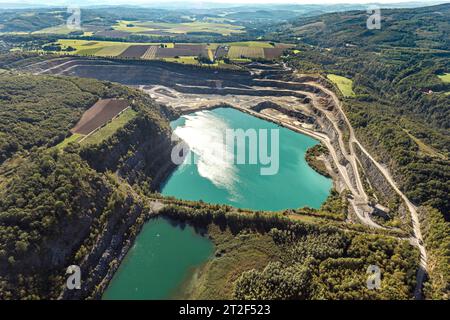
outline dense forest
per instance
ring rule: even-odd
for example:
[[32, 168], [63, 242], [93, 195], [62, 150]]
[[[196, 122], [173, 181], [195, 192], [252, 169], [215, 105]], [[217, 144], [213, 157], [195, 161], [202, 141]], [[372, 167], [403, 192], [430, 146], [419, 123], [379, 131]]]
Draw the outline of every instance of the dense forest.
[[[207, 229], [216, 246], [215, 258], [210, 261], [202, 271], [200, 283], [206, 279], [213, 282], [192, 291], [188, 297], [208, 299], [212, 298], [263, 299], [411, 299], [415, 284], [415, 274], [417, 267], [418, 251], [406, 241], [383, 235], [373, 235], [340, 229], [331, 224], [294, 221], [278, 215], [238, 212], [226, 207], [201, 205], [196, 207], [170, 206], [163, 210], [162, 214], [175, 220], [187, 221], [200, 229]], [[368, 276], [367, 269], [369, 265], [376, 265], [382, 270], [383, 286], [378, 290], [369, 290], [366, 285]], [[220, 271], [220, 278], [212, 274]]]
[[40, 151], [31, 155], [15, 172], [14, 176], [3, 182], [0, 194], [0, 294], [1, 300], [22, 298], [35, 299], [57, 296], [63, 283], [64, 269], [74, 261], [80, 261], [81, 257], [75, 258], [77, 251], [90, 234], [94, 235], [99, 232], [94, 222], [116, 205], [113, 195], [115, 189], [107, 180], [83, 163], [77, 154], [72, 152]]

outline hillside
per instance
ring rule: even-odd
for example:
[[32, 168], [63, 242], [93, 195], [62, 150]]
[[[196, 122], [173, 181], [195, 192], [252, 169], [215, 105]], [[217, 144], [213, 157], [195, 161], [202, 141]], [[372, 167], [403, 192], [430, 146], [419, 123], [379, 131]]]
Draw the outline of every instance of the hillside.
[[52, 77], [38, 77], [29, 75], [1, 74], [0, 80], [0, 164], [16, 152], [29, 150], [36, 146], [53, 145], [62, 140], [68, 134], [68, 130], [72, 128], [83, 112], [102, 97], [113, 97], [121, 93], [116, 86], [86, 79], [77, 79], [69, 78], [63, 79]]
[[[450, 207], [450, 157], [450, 108], [449, 83], [443, 80], [450, 67], [449, 18], [450, 4], [422, 8], [382, 10], [381, 30], [370, 30], [366, 28], [367, 13], [357, 11], [329, 14], [309, 19], [295, 20], [291, 23], [276, 26], [277, 31], [270, 35], [273, 39], [297, 42], [301, 55], [288, 57], [284, 61], [300, 73], [319, 73], [326, 77], [345, 79], [346, 88], [339, 88], [342, 84], [329, 82], [337, 92], [352, 90], [353, 94], [341, 95], [343, 106], [360, 140], [369, 151], [390, 170], [409, 199], [417, 206], [430, 206], [423, 209], [422, 217], [425, 221], [436, 218], [435, 208], [439, 210], [442, 219], [448, 222], [436, 227], [442, 230], [448, 227]], [[442, 274], [433, 274], [431, 283], [435, 283], [435, 290], [448, 290], [448, 280], [440, 281], [449, 277]], [[440, 261], [441, 270], [445, 269], [445, 261], [449, 255], [448, 250], [432, 250], [432, 261]], [[444, 232], [434, 230], [442, 235], [439, 245], [428, 242], [427, 247], [444, 247], [449, 240]], [[375, 192], [375, 196], [395, 204], [397, 200], [388, 195]], [[369, 181], [375, 186], [377, 181]]]
[[421, 48], [448, 50], [450, 46], [450, 34], [448, 17], [450, 13], [450, 3], [441, 5], [409, 9], [381, 9], [381, 29], [368, 30], [366, 23], [369, 14], [365, 11], [350, 11], [326, 14], [316, 17], [312, 17], [293, 20], [286, 24], [274, 27], [281, 37], [300, 40], [304, 43], [327, 48], [343, 47], [351, 45], [368, 50], [379, 48], [383, 46]]
[[[101, 266], [106, 262], [100, 258], [106, 251], [109, 255], [108, 263], [112, 263], [126, 245], [118, 246], [114, 244], [120, 236], [125, 243], [130, 240], [143, 223], [145, 215], [151, 212], [138, 194], [139, 190], [149, 191], [145, 184], [133, 191], [125, 181], [135, 182], [137, 176], [146, 181], [154, 181], [153, 189], [169, 169], [171, 144], [167, 109], [155, 104], [146, 96], [126, 87], [98, 81], [85, 79], [10, 74], [0, 79], [3, 99], [1, 130], [5, 142], [17, 141], [15, 149], [7, 149], [8, 144], [3, 144], [2, 158], [7, 160], [0, 167], [0, 299], [28, 299], [57, 298], [61, 293], [64, 286], [64, 272], [68, 265], [79, 264], [83, 272], [90, 275], [81, 294], [85, 297], [94, 293], [96, 284], [108, 273], [110, 267]], [[119, 128], [113, 137], [105, 140], [101, 146], [70, 144], [63, 149], [52, 147], [67, 135], [84, 110], [100, 97], [121, 97], [131, 100], [137, 116], [123, 128]], [[95, 162], [98, 172], [80, 154], [88, 159], [92, 156], [102, 157]], [[134, 141], [134, 145], [126, 141], [127, 134]], [[159, 162], [145, 161], [152, 158]]]
[[[293, 57], [285, 59], [291, 66], [303, 72], [319, 72], [325, 74], [336, 74], [351, 79], [356, 96], [343, 99], [351, 121], [363, 141], [382, 161], [391, 167], [394, 174], [410, 198], [418, 204], [432, 204], [448, 217], [450, 206], [448, 195], [450, 137], [448, 133], [450, 114], [449, 96], [445, 94], [450, 88], [449, 84], [441, 80], [438, 76], [450, 68], [448, 34], [450, 27], [447, 17], [450, 11], [450, 4], [440, 6], [412, 9], [382, 10], [386, 21], [381, 30], [368, 31], [365, 27], [366, 13], [357, 12], [328, 14], [309, 21], [296, 22], [298, 26], [309, 25], [317, 31], [308, 34], [299, 44], [303, 51], [299, 58]], [[432, 42], [420, 42], [420, 36], [413, 32], [414, 26], [411, 21], [419, 24], [422, 29], [435, 30], [436, 36]], [[280, 26], [280, 37], [290, 34], [297, 27], [293, 24]], [[402, 30], [402, 38], [386, 40], [397, 29]], [[311, 47], [306, 46], [303, 41], [315, 44]], [[351, 41], [358, 46], [345, 46]], [[405, 47], [405, 39], [410, 43], [410, 47]], [[318, 24], [322, 25], [321, 30], [316, 30]], [[442, 13], [436, 17], [435, 11]]]
[[[449, 129], [450, 105], [447, 93], [450, 89], [450, 84], [441, 80], [438, 76], [448, 71], [450, 67], [450, 23], [448, 17], [450, 13], [450, 4], [413, 9], [382, 10], [381, 30], [370, 30], [366, 29], [367, 12], [355, 12], [328, 14], [315, 18], [295, 21], [291, 24], [278, 26], [278, 32], [271, 36], [300, 43], [305, 51], [301, 68], [314, 69], [314, 63], [329, 73], [339, 73], [354, 80], [354, 87], [365, 101], [376, 98], [382, 102], [391, 104], [396, 110], [414, 115], [439, 129]], [[313, 65], [306, 65], [307, 61]], [[443, 146], [448, 149], [448, 144]]]
[[31, 299], [56, 298], [64, 284], [64, 269], [71, 264], [80, 264], [86, 253], [94, 248], [95, 243], [108, 219], [117, 214], [122, 214], [128, 210], [142, 210], [133, 200], [130, 195], [118, 191], [113, 183], [90, 168], [73, 152], [60, 153], [55, 151], [34, 153], [23, 165], [18, 167], [13, 177], [9, 179], [0, 192], [0, 296], [2, 300], [25, 298]]

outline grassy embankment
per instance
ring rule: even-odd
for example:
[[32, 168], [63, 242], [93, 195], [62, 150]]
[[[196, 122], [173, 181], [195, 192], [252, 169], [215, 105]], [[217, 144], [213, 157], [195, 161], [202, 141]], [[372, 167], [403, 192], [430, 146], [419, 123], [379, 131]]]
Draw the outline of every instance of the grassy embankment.
[[183, 284], [180, 296], [175, 298], [187, 299], [215, 299], [232, 298], [235, 284], [243, 272], [254, 269], [263, 269], [269, 262], [280, 260], [282, 256], [282, 252], [269, 235], [252, 232], [235, 235], [228, 229], [222, 231], [217, 225], [211, 224], [208, 228], [208, 233], [214, 243], [216, 252], [216, 257], [210, 260], [198, 269], [193, 277], [187, 282]]
[[85, 136], [80, 134], [75, 133], [68, 137], [56, 146], [56, 148], [61, 150], [68, 146], [69, 144], [73, 142], [77, 142], [83, 138]]

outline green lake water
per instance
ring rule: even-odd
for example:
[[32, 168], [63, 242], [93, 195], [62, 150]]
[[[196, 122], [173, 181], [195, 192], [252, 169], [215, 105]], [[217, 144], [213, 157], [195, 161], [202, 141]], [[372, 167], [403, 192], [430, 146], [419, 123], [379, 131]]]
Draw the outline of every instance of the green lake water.
[[[309, 166], [305, 159], [305, 153], [311, 147], [318, 144], [317, 140], [244, 113], [232, 108], [220, 108], [209, 111], [202, 111], [182, 117], [170, 124], [177, 135], [183, 139], [190, 147], [190, 154], [171, 176], [161, 190], [163, 195], [189, 200], [201, 200], [211, 203], [226, 204], [241, 208], [274, 211], [308, 206], [314, 208], [319, 208], [326, 199], [332, 186], [332, 180], [320, 175]], [[263, 129], [269, 130], [274, 129], [279, 129], [279, 169], [276, 175], [261, 175], [261, 167], [268, 167], [260, 164], [239, 164], [223, 161], [221, 150], [226, 150], [225, 143], [225, 133], [227, 129], [254, 129], [258, 130]], [[272, 146], [269, 142], [269, 154]], [[214, 150], [219, 156], [212, 154]], [[237, 147], [233, 153], [237, 154]]]
[[148, 300], [167, 299], [176, 294], [176, 290], [189, 276], [194, 269], [208, 260], [213, 253], [214, 246], [210, 240], [196, 233], [192, 227], [186, 225], [182, 228], [171, 224], [167, 219], [159, 218], [145, 224], [132, 247], [123, 261], [103, 296], [103, 300]]

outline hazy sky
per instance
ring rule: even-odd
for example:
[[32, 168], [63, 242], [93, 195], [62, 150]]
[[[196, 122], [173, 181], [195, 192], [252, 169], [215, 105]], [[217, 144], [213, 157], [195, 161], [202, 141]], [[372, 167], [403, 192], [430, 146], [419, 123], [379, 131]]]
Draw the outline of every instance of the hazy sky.
[[369, 3], [376, 4], [388, 4], [411, 3], [415, 3], [416, 6], [431, 5], [450, 2], [450, 0], [0, 0], [0, 9], [9, 7], [7, 4], [19, 5], [21, 7], [29, 5], [38, 6], [58, 6], [62, 7], [74, 5], [84, 6], [101, 5], [144, 5], [156, 7], [164, 7], [177, 8], [172, 4], [181, 4], [180, 8], [192, 7], [193, 8], [207, 8], [209, 3], [219, 7], [224, 3], [224, 7], [230, 6], [247, 4], [251, 5], [260, 4], [315, 4], [319, 5], [334, 4], [365, 4]]
[[171, 0], [167, 1], [161, 0], [110, 0], [93, 0], [89, 1], [85, 0], [41, 0], [43, 1], [35, 0], [0, 0], [0, 3], [27, 3], [51, 5], [68, 4], [74, 4], [81, 3], [86, 4], [88, 3], [93, 5], [101, 3], [102, 4], [137, 4], [174, 3], [178, 2], [198, 4], [203, 2], [204, 3], [244, 4], [267, 3], [277, 4], [284, 3], [307, 4], [343, 3], [349, 3], [353, 4], [358, 3], [389, 3], [412, 2], [432, 3], [439, 2], [447, 2], [449, 1], [423, 0], [419, 1], [409, 0], [206, 0], [202, 1], [182, 0]]
[[[253, 3], [271, 3], [275, 4], [280, 3], [305, 3], [309, 4], [314, 3], [314, 4], [333, 3], [375, 3], [373, 2], [382, 3], [387, 3], [410, 2], [415, 2], [410, 0], [365, 0], [210, 0], [202, 1], [182, 0], [166, 1], [132, 0], [127, 1], [123, 0], [111, 0], [110, 3], [118, 2], [125, 3], [130, 3], [130, 2], [143, 4], [154, 3], [162, 3], [166, 2], [168, 3], [172, 2], [199, 3], [203, 2], [208, 3], [240, 3], [244, 4]], [[432, 2], [432, 0], [425, 0], [419, 2]], [[91, 2], [95, 3], [95, 0]]]

